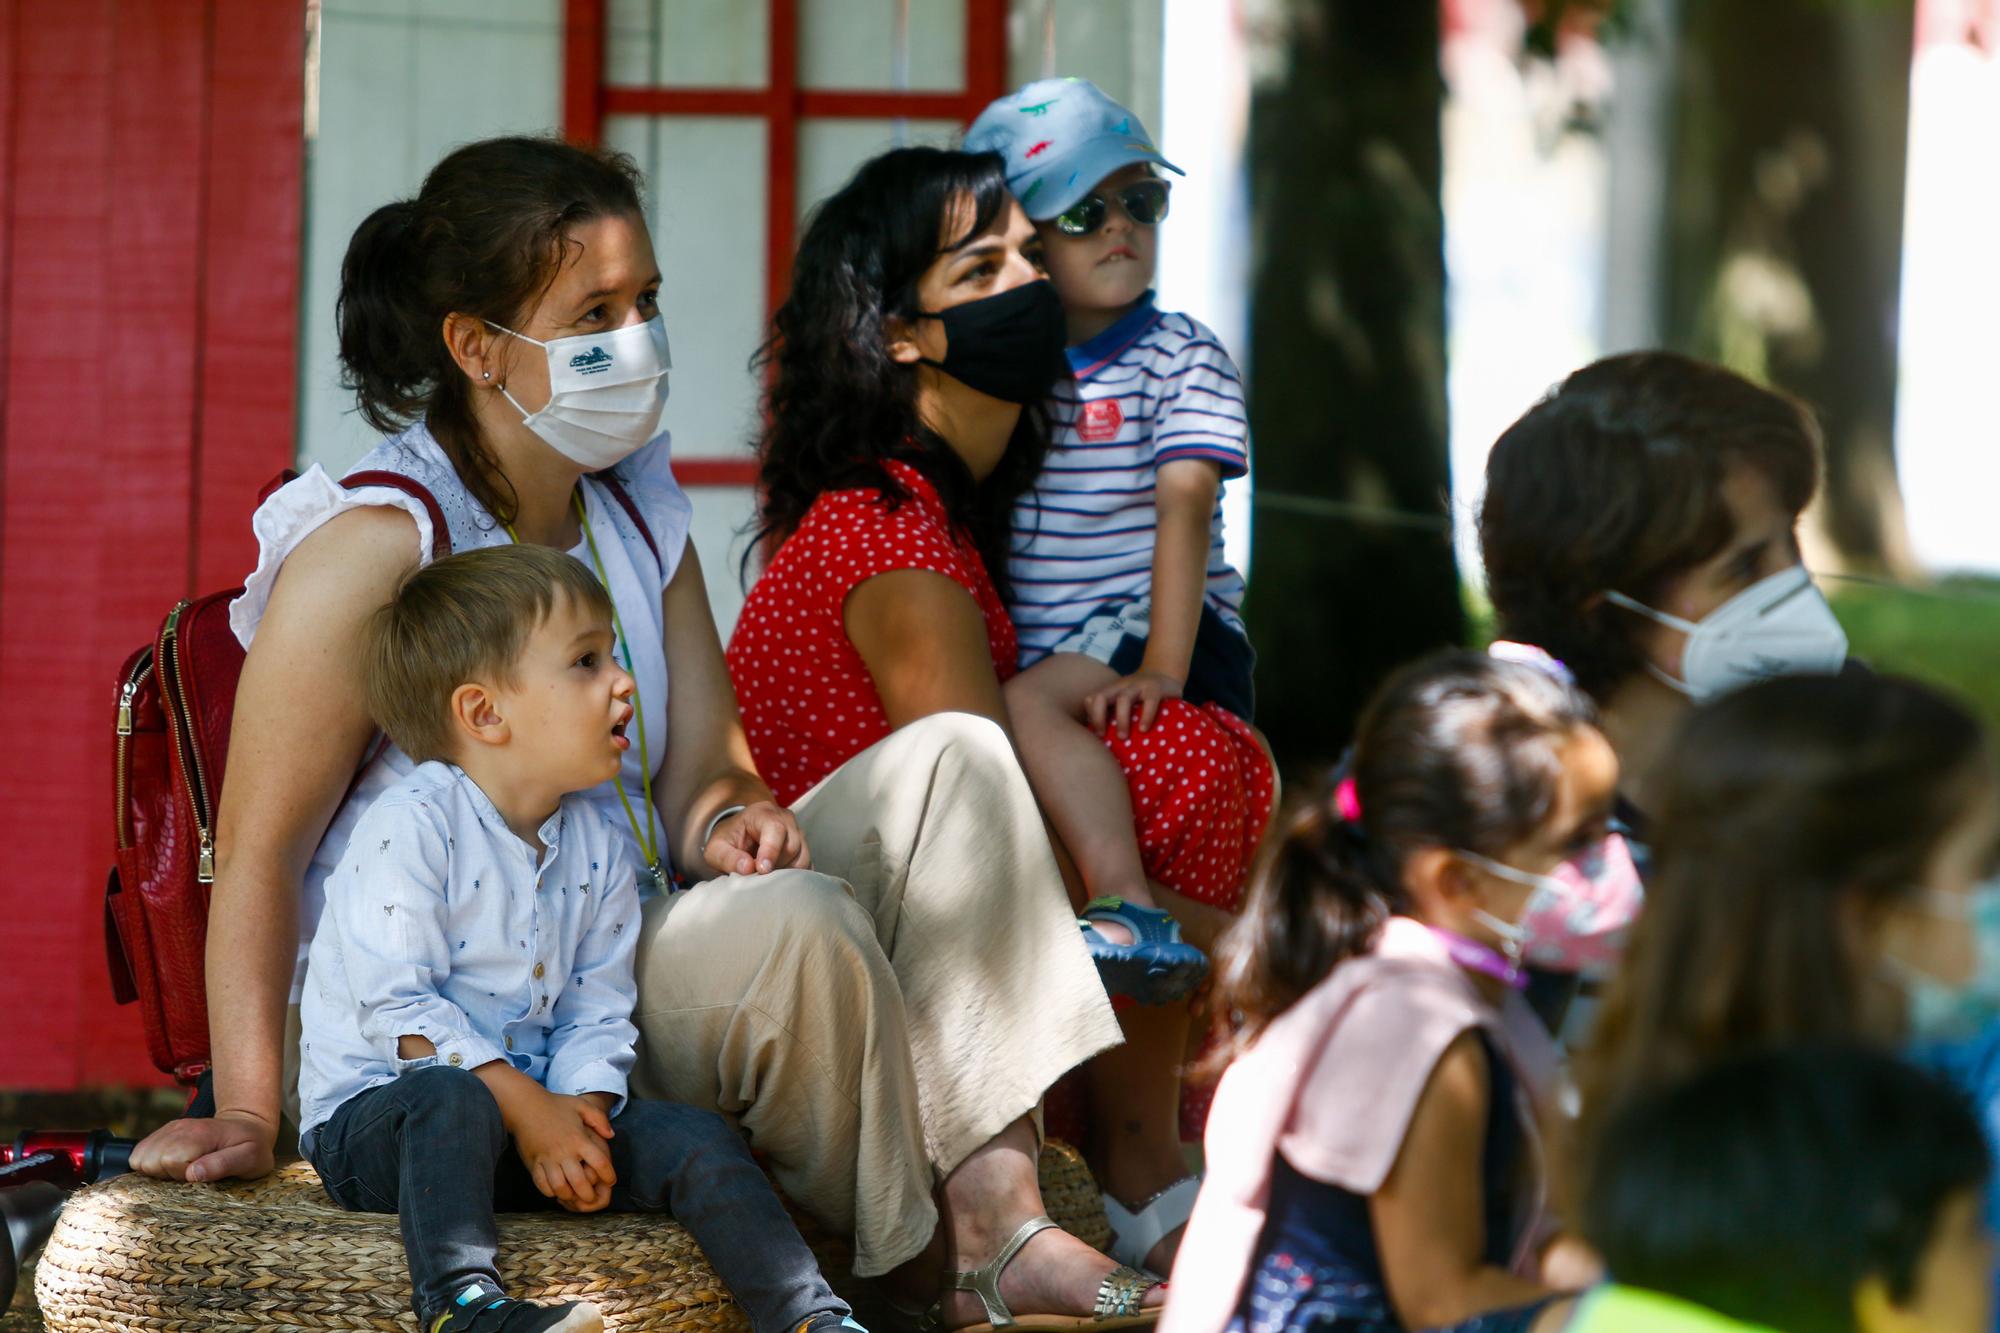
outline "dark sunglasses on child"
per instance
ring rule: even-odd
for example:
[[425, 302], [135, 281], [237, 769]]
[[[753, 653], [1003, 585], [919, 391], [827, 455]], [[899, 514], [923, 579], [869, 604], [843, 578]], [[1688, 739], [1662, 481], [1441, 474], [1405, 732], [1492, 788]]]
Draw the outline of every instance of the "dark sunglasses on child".
[[[1114, 197], [1126, 216], [1135, 224], [1148, 226], [1157, 224], [1167, 216], [1169, 207], [1169, 184], [1163, 180], [1149, 179], [1133, 183], [1114, 193]], [[1072, 237], [1088, 236], [1098, 230], [1106, 221], [1110, 206], [1105, 197], [1095, 193], [1085, 197], [1055, 217], [1054, 222], [1059, 232]]]

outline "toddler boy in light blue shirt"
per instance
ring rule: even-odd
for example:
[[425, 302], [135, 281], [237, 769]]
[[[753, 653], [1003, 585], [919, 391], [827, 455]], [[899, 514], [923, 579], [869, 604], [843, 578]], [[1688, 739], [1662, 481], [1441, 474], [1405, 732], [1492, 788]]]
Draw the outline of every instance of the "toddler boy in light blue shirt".
[[613, 657], [612, 604], [590, 572], [567, 554], [536, 546], [501, 546], [444, 558], [414, 573], [369, 625], [363, 671], [375, 720], [420, 765], [367, 810], [327, 885], [327, 906], [311, 947], [301, 1015], [301, 1144], [335, 1201], [348, 1209], [399, 1212], [419, 1327], [429, 1333], [589, 1333], [604, 1326], [592, 1303], [544, 1305], [507, 1298], [496, 1270], [495, 1208], [670, 1212], [692, 1235], [761, 1333], [818, 1333], [855, 1327], [740, 1137], [719, 1115], [688, 1106], [627, 1098], [627, 1078], [634, 1062], [634, 954], [640, 915], [633, 860], [621, 836], [579, 793], [615, 777], [627, 748], [634, 682]]

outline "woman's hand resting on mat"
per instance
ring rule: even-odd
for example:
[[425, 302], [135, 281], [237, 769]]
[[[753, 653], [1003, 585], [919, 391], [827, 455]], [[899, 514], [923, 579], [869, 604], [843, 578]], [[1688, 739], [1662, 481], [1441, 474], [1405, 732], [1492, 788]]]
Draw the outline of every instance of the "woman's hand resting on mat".
[[273, 1170], [277, 1126], [248, 1113], [224, 1111], [211, 1118], [186, 1118], [172, 1121], [145, 1138], [133, 1151], [130, 1164], [135, 1172], [157, 1178], [204, 1182], [233, 1178], [257, 1178]]

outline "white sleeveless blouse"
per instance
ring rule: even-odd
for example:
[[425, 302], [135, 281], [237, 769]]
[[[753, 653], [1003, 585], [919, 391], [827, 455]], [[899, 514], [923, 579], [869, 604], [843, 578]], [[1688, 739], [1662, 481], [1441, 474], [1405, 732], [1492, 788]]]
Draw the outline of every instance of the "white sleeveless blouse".
[[[627, 751], [620, 776], [636, 816], [643, 822], [642, 777], [659, 772], [666, 753], [668, 684], [661, 597], [686, 548], [692, 506], [670, 471], [670, 441], [665, 432], [611, 470], [646, 521], [659, 552], [658, 559], [621, 505], [600, 484], [584, 483], [585, 513], [629, 641], [624, 644], [645, 716], [646, 744]], [[230, 625], [245, 648], [250, 648], [284, 559], [312, 532], [336, 515], [362, 506], [387, 505], [409, 512], [416, 522], [418, 560], [428, 564], [433, 547], [430, 514], [418, 500], [392, 488], [345, 489], [317, 465], [273, 494], [256, 510], [252, 525], [259, 544], [258, 564], [230, 609]], [[422, 423], [382, 442], [349, 471], [393, 471], [428, 488], [444, 517], [454, 553], [510, 542], [506, 532], [461, 482], [447, 457]], [[301, 936], [293, 982], [293, 1002], [299, 999], [307, 951], [324, 905], [324, 882], [344, 851], [361, 814], [387, 789], [416, 767], [412, 759], [393, 743], [371, 764], [333, 818], [306, 871], [300, 913]], [[607, 783], [585, 794], [630, 841], [630, 826], [613, 785]], [[670, 858], [665, 827], [656, 824], [660, 856]], [[590, 565], [587, 542], [570, 553]], [[643, 852], [633, 843], [634, 860], [643, 864]]]

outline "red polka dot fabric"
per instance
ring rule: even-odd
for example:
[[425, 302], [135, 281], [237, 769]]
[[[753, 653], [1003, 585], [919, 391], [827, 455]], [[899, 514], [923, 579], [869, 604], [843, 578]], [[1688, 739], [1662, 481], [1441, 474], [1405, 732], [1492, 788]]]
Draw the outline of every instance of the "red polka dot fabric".
[[[936, 489], [914, 468], [894, 460], [886, 465], [912, 498], [892, 510], [877, 489], [852, 489], [822, 494], [752, 589], [730, 640], [727, 657], [754, 759], [781, 802], [792, 802], [843, 763], [891, 731], [866, 665], [845, 635], [841, 612], [847, 594], [870, 577], [897, 570], [924, 569], [950, 577], [972, 595], [984, 616], [995, 674], [1004, 681], [1016, 673], [1016, 634], [974, 545], [953, 531]], [[1174, 699], [1162, 707], [1151, 730], [1106, 739], [1130, 783], [1143, 861], [1150, 877], [1192, 898], [1229, 911], [1238, 908], [1251, 856], [1272, 814], [1275, 772], [1248, 725], [1217, 705], [1194, 706]]]
[[974, 545], [952, 529], [944, 504], [929, 481], [905, 462], [890, 461], [886, 467], [911, 497], [893, 510], [879, 489], [861, 488], [822, 493], [751, 590], [731, 637], [726, 656], [755, 763], [780, 802], [789, 804], [850, 758], [889, 735], [891, 729], [866, 665], [845, 635], [842, 613], [847, 594], [870, 577], [901, 570], [928, 570], [951, 578], [972, 594], [985, 619], [994, 670], [1003, 682], [1016, 673], [1016, 633]]
[[[995, 674], [1002, 682], [1016, 673], [1016, 634], [975, 547], [953, 531], [936, 489], [914, 468], [892, 460], [887, 466], [912, 497], [893, 510], [877, 489], [852, 489], [822, 494], [753, 588], [729, 642], [727, 659], [756, 765], [781, 802], [792, 802], [851, 757], [887, 736], [891, 729], [866, 665], [845, 635], [841, 614], [847, 594], [871, 576], [906, 569], [924, 569], [950, 577], [975, 598], [985, 620]], [[1253, 853], [1272, 817], [1276, 772], [1247, 724], [1221, 707], [1169, 700], [1147, 732], [1106, 739], [1130, 786], [1142, 857], [1148, 876], [1187, 896], [1227, 911], [1238, 910]], [[1192, 1085], [1184, 1089], [1181, 1112], [1183, 1138], [1199, 1141], [1213, 1088]]]
[[1270, 819], [1276, 790], [1274, 769], [1248, 724], [1217, 704], [1192, 705], [1180, 700], [1164, 701], [1152, 728], [1120, 740], [1114, 733], [1106, 741], [1125, 773], [1130, 787], [1143, 863], [1149, 877], [1190, 898], [1231, 912], [1239, 908], [1250, 861]]

